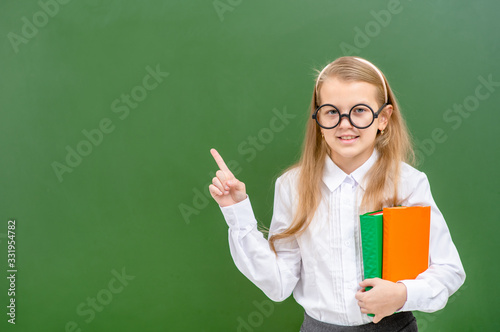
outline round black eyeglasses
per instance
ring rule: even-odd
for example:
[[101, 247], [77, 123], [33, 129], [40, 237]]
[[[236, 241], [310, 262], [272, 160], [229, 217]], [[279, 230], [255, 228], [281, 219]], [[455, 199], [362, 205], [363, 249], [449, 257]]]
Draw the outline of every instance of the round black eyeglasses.
[[316, 121], [319, 126], [325, 129], [332, 129], [339, 125], [343, 117], [347, 117], [351, 125], [359, 129], [364, 129], [370, 127], [376, 118], [378, 118], [379, 114], [388, 103], [384, 103], [377, 112], [374, 112], [370, 106], [360, 103], [352, 107], [349, 112], [345, 114], [341, 114], [338, 108], [331, 104], [324, 104], [318, 107], [312, 117]]

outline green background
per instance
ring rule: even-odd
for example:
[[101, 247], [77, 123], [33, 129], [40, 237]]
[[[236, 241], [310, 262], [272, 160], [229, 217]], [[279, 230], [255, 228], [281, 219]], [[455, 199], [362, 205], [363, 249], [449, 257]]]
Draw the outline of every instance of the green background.
[[[16, 325], [7, 324], [8, 285], [6, 277], [0, 278], [1, 331], [64, 331], [72, 324], [85, 331], [299, 331], [304, 310], [291, 298], [274, 304], [236, 269], [229, 253], [226, 224], [216, 203], [209, 197], [208, 186], [217, 167], [208, 150], [215, 146], [246, 185], [258, 220], [266, 226], [271, 222], [275, 178], [299, 156], [316, 69], [343, 55], [358, 55], [373, 61], [385, 74], [398, 98], [409, 126], [419, 145], [420, 169], [428, 174], [435, 199], [445, 217], [467, 273], [467, 280], [443, 310], [431, 314], [417, 313], [420, 331], [491, 331], [497, 328], [497, 281], [500, 224], [496, 212], [500, 195], [498, 125], [499, 86], [480, 90], [486, 96], [469, 111], [454, 114], [453, 121], [445, 118], [452, 106], [472, 102], [481, 77], [500, 83], [499, 1], [492, 1], [385, 1], [192, 1], [188, 2], [93, 0], [69, 1], [56, 7], [53, 1], [0, 1], [0, 275], [7, 276], [7, 220], [16, 219]], [[277, 114], [289, 114], [279, 131], [269, 129]], [[74, 167], [66, 162], [68, 152], [79, 148], [85, 156], [68, 158]], [[168, 73], [154, 81], [147, 69]], [[98, 297], [103, 304], [94, 309], [86, 302]], [[67, 165], [58, 179], [53, 165]], [[120, 284], [115, 275], [125, 272], [129, 279]], [[93, 144], [83, 133], [94, 133]], [[133, 93], [138, 101], [123, 101]], [[151, 90], [143, 89], [143, 79]]]

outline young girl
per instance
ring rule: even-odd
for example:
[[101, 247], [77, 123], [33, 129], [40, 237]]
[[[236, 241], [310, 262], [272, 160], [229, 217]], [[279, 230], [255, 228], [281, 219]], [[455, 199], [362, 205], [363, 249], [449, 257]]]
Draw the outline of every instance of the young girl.
[[[258, 228], [244, 184], [235, 178], [215, 149], [210, 150], [219, 168], [209, 188], [212, 196], [219, 205], [229, 228], [229, 242], [231, 254], [238, 269], [274, 301], [283, 301], [293, 292], [295, 299], [305, 310], [301, 331], [417, 331], [417, 324], [411, 310], [434, 312], [444, 307], [448, 299], [465, 281], [465, 272], [443, 216], [434, 202], [426, 175], [405, 163], [411, 161], [413, 154], [408, 133], [396, 99], [383, 74], [372, 63], [358, 57], [345, 56], [337, 59], [325, 67], [318, 75], [313, 93], [301, 160], [290, 167], [276, 180], [274, 210], [267, 241]], [[363, 280], [362, 252], [360, 235], [359, 214], [397, 205], [410, 206], [431, 206], [431, 226], [429, 256], [429, 268], [414, 280], [401, 280], [395, 283], [377, 278]], [[374, 287], [365, 292], [367, 286]]]

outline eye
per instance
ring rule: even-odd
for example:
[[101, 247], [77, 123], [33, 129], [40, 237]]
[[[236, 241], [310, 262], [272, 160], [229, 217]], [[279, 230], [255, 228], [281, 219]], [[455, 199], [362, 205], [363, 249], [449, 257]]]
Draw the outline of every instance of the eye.
[[364, 114], [362, 113], [369, 111], [365, 108], [361, 107], [358, 107], [354, 109], [354, 112], [358, 114]]
[[334, 108], [327, 108], [329, 109], [325, 109], [325, 114], [328, 115], [337, 115], [339, 114], [338, 110], [337, 110]]

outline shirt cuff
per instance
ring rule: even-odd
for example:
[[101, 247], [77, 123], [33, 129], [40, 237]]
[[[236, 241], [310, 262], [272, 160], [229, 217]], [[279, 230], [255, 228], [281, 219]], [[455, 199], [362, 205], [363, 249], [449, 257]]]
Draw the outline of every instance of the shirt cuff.
[[248, 194], [247, 197], [242, 201], [232, 205], [224, 207], [219, 206], [228, 226], [233, 229], [244, 229], [252, 227], [257, 224], [257, 222], [252, 209], [250, 201]]
[[425, 299], [429, 297], [427, 293], [428, 293], [428, 288], [423, 280], [401, 280], [400, 282], [405, 284], [407, 291], [407, 299], [403, 307], [397, 312], [405, 311], [409, 311], [420, 310], [425, 304]]

